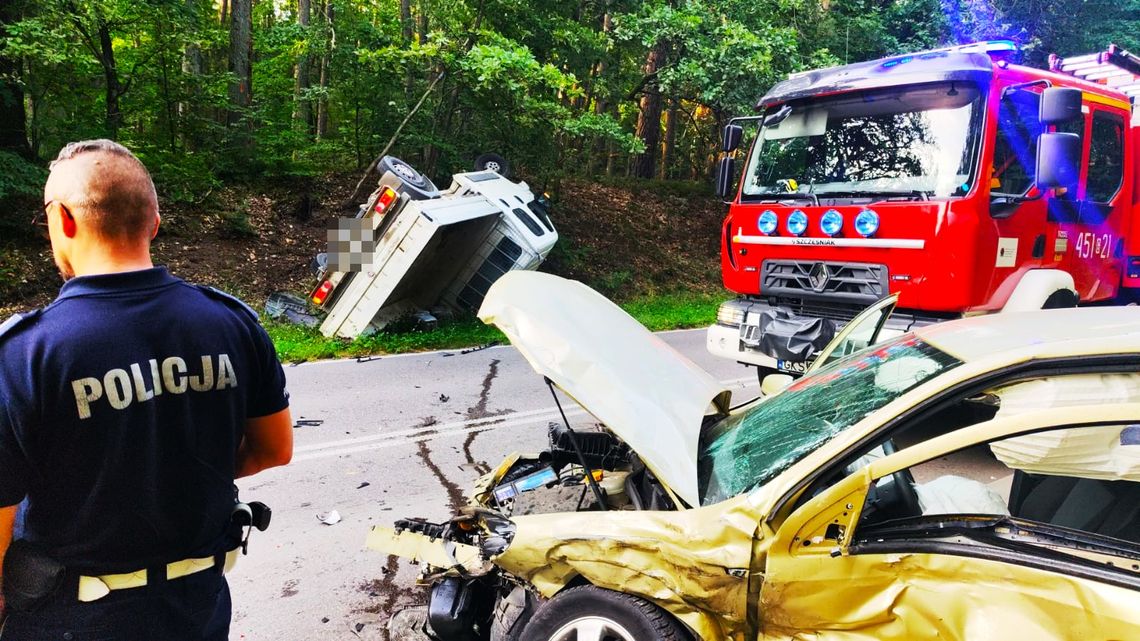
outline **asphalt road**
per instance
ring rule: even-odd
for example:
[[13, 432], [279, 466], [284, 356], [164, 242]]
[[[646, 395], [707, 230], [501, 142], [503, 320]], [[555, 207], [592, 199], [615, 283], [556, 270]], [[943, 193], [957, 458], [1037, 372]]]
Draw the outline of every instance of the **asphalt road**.
[[[230, 639], [301, 641], [335, 639], [385, 639], [384, 626], [391, 611], [423, 600], [423, 592], [415, 586], [415, 569], [363, 548], [370, 527], [413, 515], [441, 520], [449, 515], [478, 475], [513, 451], [536, 452], [544, 448], [548, 423], [560, 419], [548, 389], [513, 347], [504, 346], [466, 353], [447, 352], [303, 364], [286, 368], [295, 422], [296, 449], [293, 464], [239, 482], [243, 499], [265, 501], [274, 510], [272, 528], [251, 538], [249, 552], [229, 576], [235, 607]], [[704, 347], [704, 329], [662, 333], [665, 340], [732, 388], [737, 401], [756, 395], [754, 370], [709, 356]], [[571, 425], [587, 425], [591, 418], [570, 401], [565, 403]], [[335, 510], [343, 520], [326, 526], [317, 517]], [[654, 372], [645, 372], [648, 385]]]

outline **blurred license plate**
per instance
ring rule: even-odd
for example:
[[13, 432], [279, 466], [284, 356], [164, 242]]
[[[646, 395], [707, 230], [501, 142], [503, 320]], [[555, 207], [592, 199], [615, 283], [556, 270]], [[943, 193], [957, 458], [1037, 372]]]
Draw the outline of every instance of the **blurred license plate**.
[[777, 360], [777, 369], [784, 372], [795, 373], [801, 374], [806, 372], [807, 362], [797, 362], [780, 359], [782, 360]]

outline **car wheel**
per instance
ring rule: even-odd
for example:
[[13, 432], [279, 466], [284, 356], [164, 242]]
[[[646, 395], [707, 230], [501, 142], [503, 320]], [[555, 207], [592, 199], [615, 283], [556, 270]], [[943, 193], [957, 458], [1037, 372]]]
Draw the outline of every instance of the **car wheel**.
[[438, 190], [431, 180], [426, 177], [405, 161], [393, 156], [384, 156], [378, 165], [382, 175], [381, 184], [387, 184], [402, 193], [407, 194], [412, 200], [425, 200], [440, 196]]
[[485, 153], [476, 158], [474, 167], [476, 171], [482, 171], [487, 170], [496, 172], [505, 178], [510, 178], [510, 164], [503, 156], [493, 153]]
[[591, 586], [585, 586], [568, 590], [556, 596], [541, 607], [522, 632], [519, 641], [689, 641], [690, 635], [669, 613], [646, 601], [633, 596]]

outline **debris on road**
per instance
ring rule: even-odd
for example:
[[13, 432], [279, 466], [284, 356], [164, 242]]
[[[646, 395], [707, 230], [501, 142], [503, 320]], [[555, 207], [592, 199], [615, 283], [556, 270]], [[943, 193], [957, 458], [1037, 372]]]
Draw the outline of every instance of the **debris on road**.
[[327, 525], [334, 525], [340, 522], [342, 518], [338, 511], [334, 509], [325, 514], [318, 514], [317, 516], [318, 520]]
[[485, 344], [465, 349], [460, 351], [461, 355], [471, 354], [472, 353], [482, 351], [502, 344], [498, 341], [493, 341]]
[[370, 486], [370, 482], [365, 481], [359, 484], [356, 489], [362, 489], [366, 487]]
[[323, 424], [324, 420], [322, 419], [306, 419], [302, 417], [293, 423], [293, 429], [304, 427], [317, 427]]

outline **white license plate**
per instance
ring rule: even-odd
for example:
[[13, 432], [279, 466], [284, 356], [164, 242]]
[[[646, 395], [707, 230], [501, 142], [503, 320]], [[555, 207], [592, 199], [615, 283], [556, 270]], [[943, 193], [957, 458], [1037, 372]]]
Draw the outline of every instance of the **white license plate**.
[[798, 362], [785, 360], [777, 360], [777, 369], [784, 372], [793, 373], [798, 373], [800, 374], [805, 373], [808, 363], [804, 362]]

